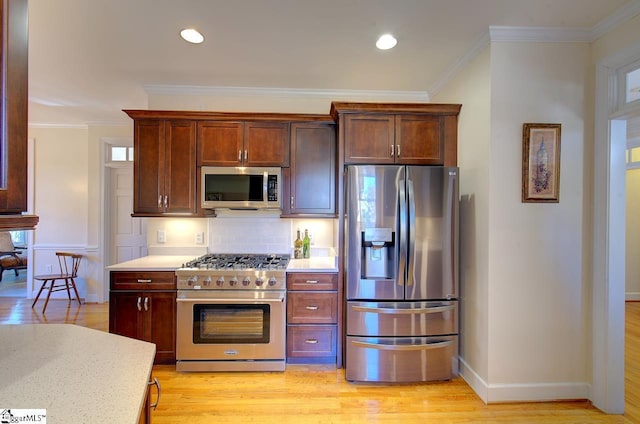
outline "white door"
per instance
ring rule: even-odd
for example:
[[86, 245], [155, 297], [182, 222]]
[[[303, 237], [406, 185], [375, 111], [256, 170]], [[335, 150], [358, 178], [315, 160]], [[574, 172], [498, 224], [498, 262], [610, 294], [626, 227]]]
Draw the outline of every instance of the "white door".
[[135, 259], [147, 255], [146, 219], [142, 218], [131, 218], [133, 207], [133, 166], [129, 163], [126, 167], [109, 168], [110, 193], [109, 202], [109, 235], [110, 239], [109, 265]]

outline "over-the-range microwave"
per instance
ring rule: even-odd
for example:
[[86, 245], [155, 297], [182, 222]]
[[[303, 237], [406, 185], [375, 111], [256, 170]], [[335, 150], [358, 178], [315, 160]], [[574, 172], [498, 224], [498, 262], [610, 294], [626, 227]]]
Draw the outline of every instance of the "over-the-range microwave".
[[281, 209], [281, 168], [275, 167], [217, 167], [203, 166], [201, 170], [201, 176], [202, 208], [207, 209], [249, 209], [272, 210]]

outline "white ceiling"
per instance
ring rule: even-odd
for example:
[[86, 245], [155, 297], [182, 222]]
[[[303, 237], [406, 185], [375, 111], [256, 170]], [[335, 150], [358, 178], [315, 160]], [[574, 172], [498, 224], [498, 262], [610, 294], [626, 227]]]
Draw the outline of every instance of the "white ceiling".
[[[147, 108], [146, 86], [250, 87], [331, 90], [380, 90], [429, 92], [487, 33], [490, 26], [555, 27], [590, 30], [635, 0], [29, 0], [29, 121], [35, 124], [129, 123], [123, 108]], [[191, 46], [179, 37], [179, 30], [194, 26], [205, 35], [205, 43]], [[375, 49], [375, 39], [384, 32], [394, 33], [399, 44], [389, 52]]]

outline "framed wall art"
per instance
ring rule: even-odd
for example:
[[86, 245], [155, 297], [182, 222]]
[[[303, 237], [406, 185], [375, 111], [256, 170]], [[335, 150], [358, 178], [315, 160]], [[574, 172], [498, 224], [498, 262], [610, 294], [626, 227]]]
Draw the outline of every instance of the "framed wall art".
[[560, 156], [561, 124], [550, 124], [524, 123], [523, 128], [523, 150], [522, 173], [522, 202], [536, 202], [559, 203], [560, 166]]

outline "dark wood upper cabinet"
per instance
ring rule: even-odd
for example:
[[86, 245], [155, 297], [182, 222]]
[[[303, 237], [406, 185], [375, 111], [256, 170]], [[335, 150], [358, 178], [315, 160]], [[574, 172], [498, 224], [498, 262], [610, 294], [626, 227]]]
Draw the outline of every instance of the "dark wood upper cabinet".
[[27, 210], [27, 145], [28, 117], [27, 113], [28, 97], [28, 5], [27, 0], [0, 0], [0, 32], [2, 39], [0, 43], [0, 89], [2, 101], [0, 124], [0, 214], [0, 228], [4, 230], [15, 229], [32, 229], [38, 222], [37, 216], [25, 216], [20, 214]]
[[173, 214], [196, 214], [195, 182], [196, 174], [196, 131], [195, 122], [187, 120], [139, 119], [134, 120], [134, 196], [133, 215], [143, 216]]
[[335, 125], [331, 123], [291, 123], [291, 165], [285, 174], [285, 186], [283, 190], [283, 216], [290, 215], [306, 215], [335, 217], [336, 195], [336, 156]]
[[421, 165], [440, 165], [455, 166], [457, 162], [457, 118], [462, 105], [456, 104], [395, 104], [373, 103], [355, 103], [333, 102], [331, 110], [331, 114], [338, 123], [343, 147], [345, 164], [398, 164]]
[[251, 122], [199, 121], [198, 126], [198, 166], [268, 166], [285, 167], [289, 166], [289, 122]]

